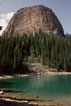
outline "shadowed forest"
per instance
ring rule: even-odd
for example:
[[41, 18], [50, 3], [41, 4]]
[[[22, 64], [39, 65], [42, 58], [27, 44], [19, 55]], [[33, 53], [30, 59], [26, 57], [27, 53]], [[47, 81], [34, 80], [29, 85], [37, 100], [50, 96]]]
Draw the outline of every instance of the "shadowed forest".
[[8, 36], [6, 36], [0, 37], [0, 73], [3, 74], [8, 74], [23, 73], [27, 73], [28, 69], [27, 64], [26, 66], [26, 62], [34, 62], [32, 61], [36, 60], [44, 65], [45, 65], [52, 68], [56, 68], [58, 72], [59, 71], [64, 70], [64, 71], [69, 72], [71, 71], [71, 37], [69, 36], [64, 37], [60, 36], [48, 35], [46, 33], [40, 32], [38, 33], [36, 33], [34, 37], [31, 33], [29, 36], [28, 36], [24, 34], [23, 36], [16, 36], [16, 37], [11, 35], [10, 37]]

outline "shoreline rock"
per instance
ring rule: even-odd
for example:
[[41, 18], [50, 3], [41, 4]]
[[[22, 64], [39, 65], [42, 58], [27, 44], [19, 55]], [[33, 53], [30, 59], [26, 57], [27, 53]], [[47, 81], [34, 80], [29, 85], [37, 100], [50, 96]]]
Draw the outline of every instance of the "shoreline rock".
[[[11, 97], [0, 96], [0, 105], [3, 106], [61, 106], [58, 102], [59, 105], [57, 105], [57, 102], [56, 104], [53, 100], [47, 99], [49, 100], [37, 100], [35, 101], [33, 97], [33, 100], [24, 99], [20, 99], [20, 100], [15, 98], [15, 99]], [[61, 105], [63, 106], [65, 105]]]

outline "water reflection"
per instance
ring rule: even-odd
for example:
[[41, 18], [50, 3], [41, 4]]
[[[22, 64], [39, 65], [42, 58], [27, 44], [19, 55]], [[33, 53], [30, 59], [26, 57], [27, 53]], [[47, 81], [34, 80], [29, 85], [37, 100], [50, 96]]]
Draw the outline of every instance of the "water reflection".
[[0, 89], [3, 88], [11, 88], [12, 87], [12, 83], [8, 82], [0, 81]]

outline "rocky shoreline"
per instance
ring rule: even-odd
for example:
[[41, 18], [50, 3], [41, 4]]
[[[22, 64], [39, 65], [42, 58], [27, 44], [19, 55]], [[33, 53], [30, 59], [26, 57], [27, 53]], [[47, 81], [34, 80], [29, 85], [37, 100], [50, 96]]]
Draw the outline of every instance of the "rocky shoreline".
[[62, 70], [59, 72], [56, 71], [58, 70], [50, 68], [41, 64], [42, 63], [35, 62], [33, 63], [28, 63], [28, 67], [30, 71], [31, 70], [37, 75], [71, 75], [71, 72], [66, 72], [63, 70]]
[[48, 66], [45, 66], [40, 63], [27, 63], [29, 71], [30, 69], [31, 71], [31, 73], [24, 74], [20, 74], [8, 75], [0, 75], [0, 79], [7, 79], [11, 78], [22, 77], [33, 76], [37, 76], [38, 74], [38, 76], [42, 75], [46, 76], [51, 75], [71, 75], [71, 72], [64, 72], [66, 71], [57, 72], [56, 69], [52, 69], [47, 67]]
[[38, 99], [38, 97], [32, 98], [26, 98], [22, 99], [14, 97], [9, 96], [11, 95], [8, 96], [0, 95], [0, 105], [3, 106], [65, 106], [62, 104], [57, 103], [52, 100], [48, 99], [49, 100], [45, 99], [46, 100], [42, 99]]
[[51, 71], [44, 73], [40, 73], [34, 74], [36, 73], [32, 74], [34, 73], [29, 74], [25, 74], [19, 75], [21, 74], [11, 75], [4, 75], [0, 76], [0, 79], [8, 79], [13, 78], [22, 77], [35, 76], [46, 76], [51, 75], [49, 76], [54, 75], [71, 75], [71, 72], [49, 72]]
[[[5, 91], [2, 91], [5, 93], [1, 95], [0, 96], [0, 105], [3, 106], [64, 106], [62, 103], [62, 105], [58, 103], [57, 104], [55, 100], [55, 103], [53, 100], [47, 99], [48, 100], [44, 99], [45, 100], [39, 99], [39, 97], [30, 97], [24, 96], [24, 98], [20, 97], [19, 99], [17, 95], [16, 97], [13, 93], [14, 92], [7, 91], [9, 92]], [[23, 74], [7, 75], [4, 75], [0, 76], [0, 79], [6, 79], [20, 77], [24, 77], [36, 75], [40, 76], [41, 75], [46, 75], [44, 76], [53, 75], [71, 75], [71, 73], [69, 72], [56, 72], [56, 70], [52, 70], [52, 72], [48, 67], [41, 65], [43, 64], [37, 63], [32, 63], [31, 65], [27, 65], [29, 66], [29, 70], [32, 70], [33, 73]]]
[[19, 77], [26, 77], [32, 75], [30, 74], [17, 74], [13, 75], [0, 75], [0, 79], [7, 79]]
[[35, 104], [28, 104], [30, 103], [26, 100], [18, 100], [15, 98], [10, 97], [0, 96], [0, 105], [3, 106], [38, 106], [38, 104], [33, 103]]

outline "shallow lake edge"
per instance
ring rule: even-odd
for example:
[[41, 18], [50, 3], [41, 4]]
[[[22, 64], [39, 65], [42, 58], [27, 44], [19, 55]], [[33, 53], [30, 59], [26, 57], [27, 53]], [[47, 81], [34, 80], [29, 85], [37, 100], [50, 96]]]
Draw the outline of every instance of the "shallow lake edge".
[[36, 75], [34, 74], [20, 74], [8, 75], [0, 75], [0, 79], [7, 79], [19, 77], [23, 77], [34, 76], [44, 76], [53, 75], [51, 76], [56, 75], [71, 75], [71, 72], [49, 72], [51, 71], [47, 72], [47, 75], [46, 73], [44, 74], [39, 74], [41, 75], [37, 74]]

